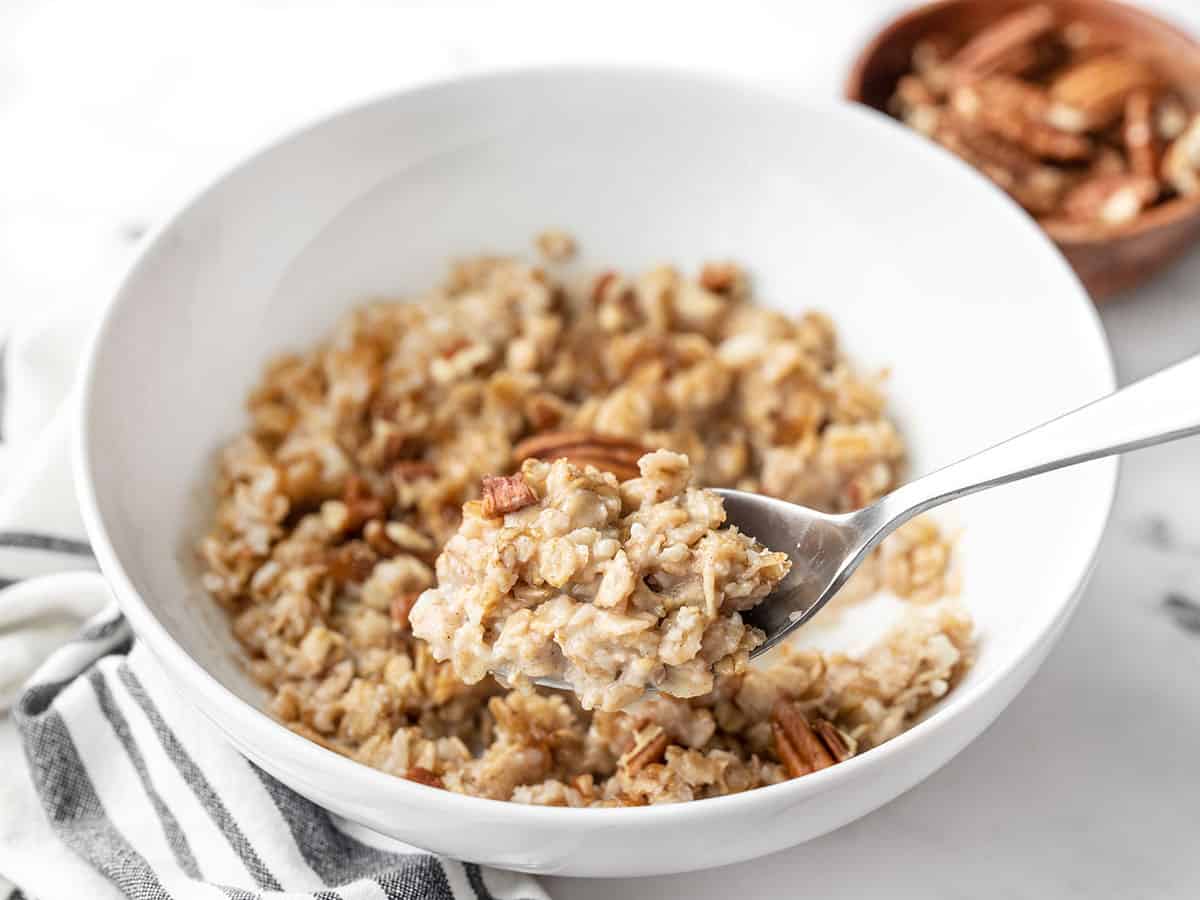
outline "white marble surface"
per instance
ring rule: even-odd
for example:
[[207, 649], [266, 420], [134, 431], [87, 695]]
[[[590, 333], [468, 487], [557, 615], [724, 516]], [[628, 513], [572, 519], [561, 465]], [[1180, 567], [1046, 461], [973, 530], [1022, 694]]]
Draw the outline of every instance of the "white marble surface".
[[[274, 135], [344, 104], [422, 80], [481, 68], [551, 61], [605, 60], [668, 63], [736, 71], [809, 95], [835, 94], [852, 48], [898, 4], [871, 0], [818, 4], [788, 2], [571, 4], [546, 2], [306, 5], [209, 3], [188, 5], [6, 0], [0, 14], [0, 331], [34, 308], [68, 303], [86, 315], [126, 265], [142, 233], [213, 174]], [[989, 731], [941, 772], [882, 810], [821, 840], [756, 862], [693, 875], [620, 882], [549, 880], [558, 898], [691, 896], [820, 897], [1196, 897], [1200, 824], [1200, 531], [1195, 440], [1139, 453], [1125, 463], [1119, 498], [1092, 585], [1062, 642], [1033, 682]], [[1103, 310], [1123, 382], [1200, 349], [1200, 251], [1171, 274]], [[1173, 0], [1152, 5], [1199, 30], [1196, 0]]]

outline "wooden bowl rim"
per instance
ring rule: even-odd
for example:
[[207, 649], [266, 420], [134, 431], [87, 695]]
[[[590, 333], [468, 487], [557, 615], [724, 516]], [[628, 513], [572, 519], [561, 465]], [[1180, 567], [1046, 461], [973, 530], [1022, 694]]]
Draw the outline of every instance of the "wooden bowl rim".
[[[1088, 225], [1071, 226], [1069, 230], [1053, 222], [1038, 224], [1060, 244], [1076, 246], [1101, 245], [1166, 227], [1200, 213], [1200, 192], [1189, 197], [1177, 197], [1146, 212], [1127, 224], [1118, 226]], [[845, 81], [843, 92], [846, 99], [862, 104], [864, 76], [868, 66], [900, 29], [942, 9], [963, 5], [976, 0], [934, 0], [913, 7], [888, 20], [856, 56]], [[1200, 63], [1200, 40], [1174, 23], [1134, 5], [1116, 0], [1089, 0], [1093, 6], [1119, 9], [1135, 17], [1143, 19], [1166, 31], [1171, 32], [1193, 48], [1198, 66]], [[1030, 0], [1030, 5], [1041, 3], [1053, 6], [1057, 0]]]

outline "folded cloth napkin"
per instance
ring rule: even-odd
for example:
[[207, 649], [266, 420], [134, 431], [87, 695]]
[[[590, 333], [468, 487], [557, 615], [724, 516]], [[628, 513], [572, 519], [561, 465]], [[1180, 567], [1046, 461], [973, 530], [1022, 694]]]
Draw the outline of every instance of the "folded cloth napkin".
[[514, 898], [546, 898], [534, 878], [440, 858], [383, 837], [338, 818], [294, 792], [241, 756], [174, 690], [103, 590], [78, 516], [70, 476], [70, 380], [62, 370], [78, 357], [84, 328], [53, 322], [21, 328], [10, 337], [5, 351], [0, 488], [0, 708], [0, 898], [278, 898]]

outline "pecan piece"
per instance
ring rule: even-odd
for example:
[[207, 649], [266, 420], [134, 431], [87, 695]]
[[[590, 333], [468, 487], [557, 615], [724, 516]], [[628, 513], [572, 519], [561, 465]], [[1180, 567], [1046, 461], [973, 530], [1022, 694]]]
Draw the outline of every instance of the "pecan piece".
[[493, 518], [507, 514], [535, 504], [538, 497], [520, 474], [512, 476], [485, 476], [482, 481], [482, 509], [484, 517]]
[[1128, 174], [1129, 168], [1122, 153], [1111, 147], [1106, 146], [1099, 150], [1089, 166], [1085, 174], [1088, 177], [1093, 177]]
[[732, 262], [709, 261], [702, 266], [699, 278], [699, 282], [702, 287], [712, 292], [725, 295], [737, 293], [739, 288], [745, 285], [746, 275], [740, 266]]
[[956, 114], [942, 115], [936, 136], [938, 141], [973, 165], [978, 168], [1003, 187], [1009, 188], [1017, 179], [1039, 168], [1039, 161], [1024, 149]]
[[853, 756], [857, 749], [855, 741], [826, 720], [818, 719], [811, 726], [797, 703], [781, 700], [776, 703], [771, 719], [771, 726], [776, 753], [791, 778], [799, 777], [835, 764]]
[[390, 617], [394, 626], [399, 630], [406, 631], [410, 628], [409, 617], [413, 606], [420, 595], [416, 590], [399, 594], [392, 598], [390, 606]]
[[382, 557], [388, 558], [394, 556], [402, 549], [390, 539], [386, 532], [386, 523], [379, 519], [372, 519], [366, 523], [363, 529], [363, 538], [372, 549]]
[[384, 517], [387, 513], [386, 504], [372, 493], [367, 483], [361, 476], [355, 474], [349, 476], [344, 487], [342, 501], [345, 505], [347, 514], [345, 530], [349, 532], [357, 532], [367, 521]]
[[1156, 200], [1159, 190], [1157, 182], [1152, 178], [1134, 174], [1117, 174], [1086, 179], [1068, 192], [1063, 201], [1062, 211], [1067, 219], [1077, 222], [1093, 222], [1113, 226], [1123, 224], [1132, 220], [1149, 204]]
[[1039, 157], [1063, 161], [1076, 161], [1086, 159], [1092, 154], [1092, 142], [1085, 136], [1061, 130], [1045, 121], [1052, 102], [1041, 88], [1012, 77], [996, 75], [956, 89], [952, 101], [953, 109], [966, 120], [976, 122], [983, 128]]
[[1200, 191], [1200, 115], [1196, 115], [1179, 136], [1169, 146], [1164, 157], [1162, 165], [1163, 176], [1174, 189], [1183, 195], [1190, 195]]
[[956, 84], [965, 84], [996, 72], [1016, 73], [1035, 63], [1038, 55], [1033, 45], [1036, 40], [1049, 33], [1055, 24], [1055, 14], [1049, 6], [1038, 5], [1022, 9], [1003, 17], [977, 33], [952, 57], [953, 79]]
[[1105, 128], [1119, 117], [1129, 96], [1136, 91], [1154, 88], [1159, 78], [1150, 66], [1138, 59], [1122, 52], [1111, 52], [1071, 65], [1056, 77], [1049, 87], [1049, 93], [1053, 103], [1047, 117], [1051, 124], [1064, 130], [1078, 132]]
[[1157, 136], [1164, 141], [1170, 141], [1179, 137], [1187, 127], [1190, 117], [1186, 106], [1178, 95], [1167, 93], [1159, 99], [1154, 112], [1154, 125]]
[[1153, 115], [1154, 102], [1151, 92], [1147, 90], [1139, 90], [1130, 94], [1125, 103], [1124, 120], [1122, 126], [1122, 141], [1133, 173], [1144, 177], [1157, 178], [1161, 154], [1161, 145], [1154, 128]]
[[438, 351], [438, 356], [442, 359], [447, 360], [451, 359], [459, 353], [472, 345], [472, 341], [463, 336], [454, 336]]
[[939, 99], [945, 95], [950, 85], [950, 61], [961, 43], [946, 33], [932, 33], [917, 41], [913, 48], [911, 55], [912, 68], [921, 83], [933, 96]]
[[814, 731], [797, 704], [781, 700], [776, 705], [772, 713], [771, 724], [777, 754], [786, 767], [790, 777], [798, 777], [833, 765], [835, 761], [831, 753]]
[[422, 767], [414, 766], [407, 770], [404, 777], [409, 780], [431, 787], [440, 788], [445, 788], [441, 778], [431, 771]]
[[901, 78], [889, 103], [889, 111], [915, 130], [928, 136], [934, 133], [938, 125], [940, 110], [937, 99], [924, 81], [915, 75], [906, 75]]
[[813, 727], [823, 743], [833, 756], [836, 762], [841, 762], [855, 755], [858, 742], [825, 719], [818, 719], [813, 723]]
[[331, 577], [336, 581], [343, 583], [362, 583], [369, 577], [378, 559], [377, 555], [364, 541], [352, 540], [330, 550], [327, 559], [327, 564]]
[[591, 297], [593, 304], [598, 305], [605, 299], [611, 286], [616, 283], [619, 277], [618, 273], [612, 270], [608, 270], [599, 274], [594, 280], [592, 288]]
[[619, 765], [630, 775], [636, 774], [647, 765], [662, 761], [669, 742], [668, 734], [659, 726], [651, 724], [643, 727], [636, 732], [634, 746], [620, 758]]
[[557, 431], [534, 435], [520, 442], [514, 449], [514, 460], [518, 465], [525, 460], [534, 458], [549, 461], [564, 458], [580, 466], [590, 465], [598, 469], [612, 473], [622, 482], [639, 476], [637, 461], [648, 452], [649, 448], [625, 438], [580, 431]]
[[600, 306], [607, 303], [611, 303], [632, 312], [636, 306], [634, 290], [627, 279], [614, 270], [607, 270], [596, 277], [593, 283], [591, 297], [593, 305]]
[[777, 721], [773, 719], [770, 724], [776, 755], [785, 768], [789, 778], [797, 778], [810, 773], [814, 770], [805, 757], [801, 756], [789, 739], [783, 726]]

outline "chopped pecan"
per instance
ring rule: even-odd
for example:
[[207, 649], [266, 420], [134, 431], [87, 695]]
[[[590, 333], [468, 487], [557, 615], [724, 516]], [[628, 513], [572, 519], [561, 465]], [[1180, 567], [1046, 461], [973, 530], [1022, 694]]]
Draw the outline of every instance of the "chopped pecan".
[[608, 290], [620, 281], [620, 276], [612, 270], [600, 273], [592, 284], [592, 303], [598, 306], [607, 299], [608, 294]]
[[950, 86], [950, 60], [961, 43], [947, 33], [932, 33], [917, 41], [913, 48], [911, 55], [912, 67], [922, 85], [935, 97], [939, 99], [944, 96]]
[[1067, 219], [1078, 222], [1093, 222], [1109, 225], [1119, 225], [1131, 221], [1158, 196], [1158, 183], [1152, 178], [1134, 174], [1117, 174], [1086, 179], [1069, 191], [1063, 200], [1062, 211]]
[[972, 37], [952, 58], [953, 79], [956, 84], [964, 84], [997, 72], [1018, 73], [1036, 61], [1036, 52], [1033, 47], [1035, 41], [1050, 32], [1055, 25], [1056, 18], [1053, 10], [1048, 5], [1037, 5], [1024, 8], [1001, 18]]
[[1013, 198], [1032, 215], [1045, 217], [1056, 212], [1063, 196], [1073, 183], [1072, 177], [1055, 167], [1044, 165], [1028, 173], [1014, 183], [1009, 189]]
[[1045, 121], [1052, 102], [1040, 87], [1008, 76], [995, 75], [956, 89], [952, 101], [954, 110], [961, 116], [1038, 157], [1064, 161], [1086, 160], [1092, 153], [1092, 141], [1085, 136], [1061, 130]]
[[1129, 174], [1129, 167], [1123, 154], [1114, 148], [1105, 146], [1100, 148], [1086, 171], [1086, 177], [1096, 177]]
[[386, 523], [379, 519], [371, 519], [363, 528], [363, 537], [367, 544], [382, 557], [391, 557], [399, 553], [401, 548], [390, 539], [386, 532]]
[[1182, 195], [1190, 195], [1200, 191], [1200, 115], [1196, 115], [1179, 136], [1169, 146], [1164, 157], [1162, 165], [1163, 175], [1171, 186]]
[[[853, 750], [847, 740], [840, 740], [836, 749], [831, 749], [808, 721], [796, 703], [780, 699], [772, 712], [771, 725], [776, 754], [792, 778], [799, 777], [830, 766], [852, 754]], [[834, 728], [831, 724], [825, 723], [828, 728]]]
[[901, 78], [897, 84], [895, 92], [889, 104], [889, 111], [918, 132], [931, 136], [936, 129], [940, 112], [937, 98], [922, 79], [913, 75], [906, 75]]
[[564, 457], [579, 466], [590, 465], [603, 471], [611, 472], [622, 482], [639, 476], [637, 461], [650, 449], [626, 438], [579, 431], [542, 432], [524, 440], [514, 448], [514, 460], [518, 465], [525, 460], [534, 458], [550, 461]]
[[372, 493], [366, 481], [356, 474], [349, 476], [344, 487], [342, 501], [345, 505], [347, 513], [346, 532], [357, 532], [367, 521], [384, 517], [387, 513], [386, 504]]
[[836, 762], [841, 762], [854, 756], [857, 750], [857, 742], [826, 719], [818, 719], [811, 725], [834, 758]]
[[619, 765], [630, 775], [636, 774], [647, 765], [661, 761], [669, 744], [669, 737], [659, 725], [648, 724], [636, 732], [634, 746], [620, 758]]
[[364, 541], [352, 540], [330, 550], [327, 559], [327, 564], [331, 577], [336, 581], [343, 583], [362, 583], [369, 577], [378, 559], [376, 553]]
[[472, 346], [472, 342], [467, 338], [462, 336], [456, 336], [449, 340], [438, 352], [439, 357], [443, 359], [451, 359], [460, 352]]
[[714, 261], [703, 264], [699, 278], [699, 283], [707, 290], [720, 294], [729, 294], [734, 293], [735, 289], [744, 283], [746, 277], [744, 272], [737, 264], [730, 262], [718, 262]]
[[810, 773], [814, 770], [805, 757], [801, 756], [788, 737], [787, 733], [782, 725], [773, 719], [770, 724], [776, 756], [783, 765], [789, 778], [797, 778]]
[[485, 517], [492, 518], [520, 510], [537, 502], [537, 496], [520, 474], [511, 476], [485, 476], [482, 481], [482, 510]]
[[1171, 93], [1166, 93], [1158, 100], [1154, 113], [1154, 125], [1157, 136], [1164, 141], [1172, 141], [1179, 137], [1187, 127], [1190, 118], [1187, 107], [1177, 94]]
[[416, 590], [399, 594], [393, 597], [390, 606], [390, 617], [394, 626], [400, 630], [405, 631], [410, 628], [409, 617], [413, 606], [420, 595]]
[[1154, 103], [1152, 93], [1148, 90], [1139, 90], [1130, 94], [1125, 102], [1124, 120], [1122, 126], [1122, 140], [1132, 172], [1137, 175], [1150, 178], [1157, 178], [1161, 154], [1161, 144], [1154, 129], [1153, 116]]
[[439, 788], [445, 788], [442, 779], [437, 775], [429, 770], [422, 767], [413, 766], [406, 771], [404, 778], [430, 787]]
[[1152, 88], [1158, 83], [1158, 77], [1152, 68], [1137, 58], [1122, 52], [1109, 52], [1069, 66], [1054, 79], [1049, 88], [1050, 97], [1054, 101], [1047, 118], [1057, 128], [1078, 132], [1105, 128], [1119, 117], [1129, 96], [1136, 91]]
[[948, 114], [941, 117], [936, 137], [939, 142], [981, 170], [1003, 187], [1009, 187], [1018, 178], [1038, 168], [1039, 161], [1024, 149], [956, 114]]

